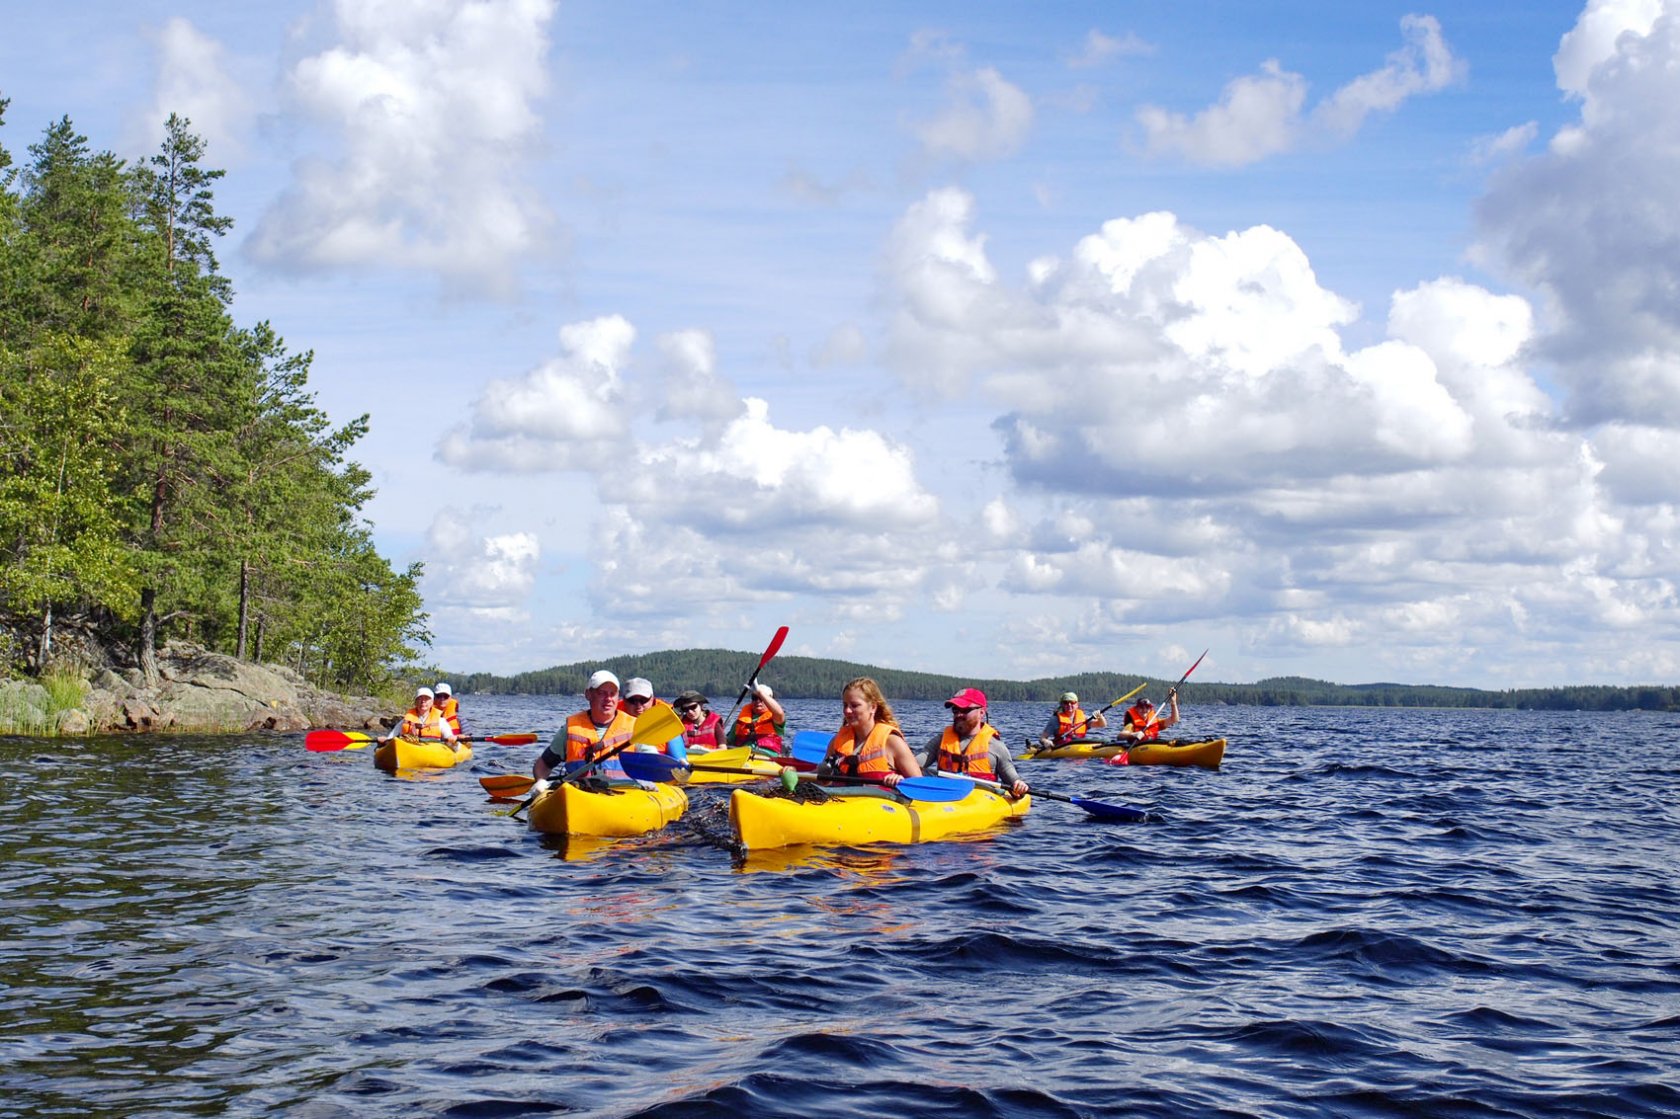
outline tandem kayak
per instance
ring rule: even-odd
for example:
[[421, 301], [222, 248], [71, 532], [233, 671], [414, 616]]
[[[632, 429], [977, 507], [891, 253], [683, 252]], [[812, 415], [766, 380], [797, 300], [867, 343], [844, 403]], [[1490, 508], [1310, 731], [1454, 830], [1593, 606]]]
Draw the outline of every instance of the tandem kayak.
[[452, 747], [441, 740], [411, 740], [399, 738], [377, 746], [374, 752], [374, 764], [383, 771], [394, 772], [399, 769], [446, 769], [471, 759], [473, 755], [470, 745], [462, 744]]
[[544, 834], [607, 837], [627, 837], [651, 832], [681, 817], [689, 804], [680, 786], [666, 784], [656, 785], [650, 789], [633, 782], [622, 782], [589, 789], [570, 783], [551, 786], [532, 801], [526, 814], [531, 828]]
[[984, 830], [1008, 818], [1025, 816], [1031, 808], [1031, 797], [1015, 798], [978, 786], [962, 799], [944, 802], [908, 801], [896, 796], [883, 796], [871, 790], [843, 791], [829, 790], [826, 800], [810, 801], [756, 794], [743, 789], [732, 791], [729, 808], [730, 825], [736, 845], [747, 851], [798, 845], [859, 845], [875, 843], [918, 843]]
[[[1041, 748], [1036, 741], [1029, 739], [1026, 748], [1018, 757], [1023, 760], [1042, 759], [1096, 758], [1110, 759], [1113, 764], [1195, 766], [1217, 769], [1222, 760], [1227, 740], [1222, 738], [1210, 740], [1177, 740], [1142, 743], [1131, 746], [1118, 742], [1092, 740], [1078, 741], [1050, 749]], [[1126, 761], [1115, 760], [1124, 756]]]

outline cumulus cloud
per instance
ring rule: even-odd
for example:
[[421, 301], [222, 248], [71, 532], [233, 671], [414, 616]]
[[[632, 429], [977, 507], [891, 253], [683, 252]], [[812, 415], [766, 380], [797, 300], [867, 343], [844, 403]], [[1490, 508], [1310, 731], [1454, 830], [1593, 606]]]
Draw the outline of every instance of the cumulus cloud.
[[234, 73], [236, 63], [223, 44], [198, 30], [190, 21], [177, 16], [168, 20], [150, 36], [156, 47], [157, 75], [151, 100], [129, 126], [136, 146], [154, 150], [163, 140], [165, 121], [172, 112], [190, 121], [191, 131], [206, 142], [208, 157], [207, 166], [216, 167], [239, 161], [246, 149], [246, 137], [255, 113], [255, 99]]
[[451, 646], [456, 655], [484, 656], [511, 643], [524, 641], [530, 624], [529, 601], [536, 582], [541, 551], [537, 535], [527, 532], [486, 534], [474, 527], [495, 512], [487, 509], [462, 510], [448, 506], [437, 511], [426, 535], [426, 564], [423, 587], [434, 631], [454, 634]]
[[[985, 541], [993, 585], [1011, 595], [1044, 600], [1066, 647], [1111, 645], [1196, 620], [1239, 617], [1243, 639], [1269, 658], [1358, 645], [1438, 679], [1442, 624], [1468, 646], [1521, 620], [1525, 639], [1573, 664], [1568, 635], [1582, 616], [1617, 626], [1660, 624], [1680, 613], [1672, 582], [1675, 527], [1670, 441], [1651, 427], [1588, 439], [1569, 431], [1529, 367], [1542, 334], [1529, 302], [1447, 276], [1394, 294], [1384, 338], [1353, 348], [1343, 340], [1360, 309], [1321, 285], [1304, 253], [1286, 234], [1263, 225], [1213, 236], [1162, 212], [1111, 220], [1061, 254], [1037, 257], [1017, 284], [1005, 281], [990, 261], [972, 198], [942, 190], [909, 207], [882, 254], [895, 315], [889, 352], [906, 383], [932, 396], [992, 402], [1015, 500], [995, 499], [978, 512], [973, 539]], [[1035, 640], [1032, 623], [1009, 621], [1005, 638]], [[1034, 520], [1017, 512], [1027, 501], [1043, 510]]]
[[1495, 174], [1478, 208], [1477, 259], [1541, 293], [1545, 323], [1539, 349], [1567, 390], [1568, 415], [1579, 425], [1615, 422], [1680, 426], [1680, 268], [1680, 210], [1672, 186], [1680, 172], [1680, 117], [1652, 107], [1680, 102], [1680, 3], [1592, 2], [1562, 42], [1555, 63], [1560, 88], [1580, 105], [1580, 117], [1555, 133], [1542, 153], [1508, 164]]
[[1301, 74], [1286, 71], [1276, 59], [1263, 63], [1259, 74], [1237, 78], [1227, 84], [1218, 102], [1191, 116], [1145, 105], [1135, 116], [1144, 133], [1146, 153], [1156, 156], [1172, 156], [1207, 166], [1238, 167], [1314, 142], [1343, 141], [1357, 133], [1372, 113], [1392, 111], [1412, 96], [1440, 91], [1461, 78], [1464, 68], [1445, 41], [1434, 17], [1409, 15], [1400, 21], [1404, 45], [1388, 57], [1383, 67], [1351, 80], [1304, 115], [1308, 83]]
[[546, 87], [544, 57], [555, 0], [437, 0], [401, 5], [335, 0], [333, 10], [341, 43], [298, 61], [287, 78], [292, 107], [338, 144], [335, 154], [308, 154], [294, 165], [294, 180], [262, 218], [247, 247], [258, 261], [293, 270], [375, 267], [420, 270], [438, 274], [450, 288], [510, 291], [513, 265], [521, 255], [545, 243], [550, 217], [519, 174], [541, 131], [535, 103]]
[[529, 473], [586, 468], [593, 462], [615, 458], [629, 433], [622, 379], [635, 337], [634, 327], [619, 315], [568, 325], [560, 331], [560, 354], [520, 377], [493, 379], [471, 405], [469, 420], [446, 434], [437, 453], [442, 462], [466, 469]]

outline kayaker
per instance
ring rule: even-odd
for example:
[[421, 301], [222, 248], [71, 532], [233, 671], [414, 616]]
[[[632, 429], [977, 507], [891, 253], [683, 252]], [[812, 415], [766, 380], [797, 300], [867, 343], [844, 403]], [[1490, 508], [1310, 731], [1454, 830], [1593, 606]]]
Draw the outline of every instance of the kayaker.
[[459, 717], [459, 705], [452, 692], [450, 683], [440, 681], [434, 687], [435, 705], [442, 717], [448, 722], [457, 737], [463, 733]]
[[442, 740], [454, 747], [458, 736], [434, 705], [434, 693], [430, 688], [419, 687], [415, 695], [414, 705], [391, 730], [389, 734], [377, 740], [381, 745], [399, 737], [418, 740]]
[[1062, 694], [1058, 704], [1038, 739], [1040, 749], [1053, 749], [1085, 738], [1091, 729], [1106, 727], [1106, 718], [1101, 712], [1087, 716], [1079, 705], [1079, 698], [1075, 692], [1067, 691]]
[[727, 742], [729, 746], [742, 747], [749, 746], [780, 754], [783, 750], [783, 737], [786, 721], [785, 711], [776, 699], [770, 685], [755, 684], [751, 701], [742, 709], [728, 733]]
[[890, 787], [906, 777], [922, 777], [922, 771], [877, 683], [872, 678], [860, 677], [849, 682], [842, 691], [842, 726], [830, 742], [827, 753], [818, 770], [819, 775], [865, 777]]
[[[627, 744], [633, 734], [635, 718], [620, 708], [619, 681], [615, 674], [607, 670], [600, 670], [592, 674], [583, 693], [588, 705], [584, 710], [570, 716], [564, 728], [556, 733], [550, 743], [533, 765], [533, 775], [540, 780], [546, 778], [554, 768], [570, 763], [594, 760]], [[623, 777], [623, 772], [614, 758], [595, 771]]]
[[674, 709], [683, 721], [685, 745], [691, 748], [714, 749], [723, 745], [722, 740], [721, 716], [710, 710], [708, 698], [700, 692], [691, 690], [680, 693], [674, 701]]
[[[655, 698], [653, 685], [646, 678], [632, 678], [625, 683], [620, 707], [634, 718], [639, 718], [661, 706], [671, 706]], [[635, 748], [644, 752], [664, 753], [683, 761], [688, 760], [684, 734], [678, 734], [667, 743], [642, 745]]]
[[932, 736], [924, 746], [921, 763], [923, 769], [964, 775], [1005, 785], [1016, 798], [1024, 796], [1031, 790], [1028, 783], [1020, 778], [1003, 738], [989, 723], [987, 698], [981, 690], [972, 687], [960, 690], [944, 704], [951, 710], [951, 726]]
[[1165, 718], [1161, 718], [1148, 696], [1140, 696], [1132, 706], [1126, 710], [1124, 721], [1116, 739], [1132, 743], [1157, 741], [1162, 731], [1176, 724], [1179, 719], [1177, 688], [1171, 688], [1168, 693], [1169, 710]]

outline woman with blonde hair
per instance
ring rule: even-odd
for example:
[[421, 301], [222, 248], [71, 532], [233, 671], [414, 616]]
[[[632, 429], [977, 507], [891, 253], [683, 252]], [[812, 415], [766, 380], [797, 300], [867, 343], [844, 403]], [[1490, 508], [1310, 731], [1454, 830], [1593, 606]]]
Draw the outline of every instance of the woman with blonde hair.
[[890, 787], [906, 777], [921, 777], [922, 771], [876, 681], [868, 677], [859, 677], [846, 684], [842, 691], [842, 727], [832, 738], [820, 772], [832, 775], [863, 778]]

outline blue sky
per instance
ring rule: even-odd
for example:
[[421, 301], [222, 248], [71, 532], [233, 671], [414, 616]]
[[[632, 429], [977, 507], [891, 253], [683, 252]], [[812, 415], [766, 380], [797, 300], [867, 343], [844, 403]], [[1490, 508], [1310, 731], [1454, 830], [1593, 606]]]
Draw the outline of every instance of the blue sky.
[[125, 0], [13, 12], [0, 52], [1, 142], [18, 158], [66, 113], [96, 146], [143, 158], [175, 110], [207, 138], [234, 230], [220, 251], [242, 321], [270, 320], [295, 349], [313, 349], [317, 399], [339, 419], [370, 413], [376, 538], [393, 561], [424, 560], [435, 660], [451, 668], [511, 671], [653, 648], [760, 648], [786, 623], [790, 651], [947, 673], [1019, 678], [1089, 668], [1174, 673], [1211, 646], [1203, 676], [1235, 682], [1282, 674], [1500, 687], [1675, 680], [1680, 471], [1679, 128], [1680, 0], [1505, 4], [863, 4], [839, 11], [811, 5], [289, 0], [260, 6]]

